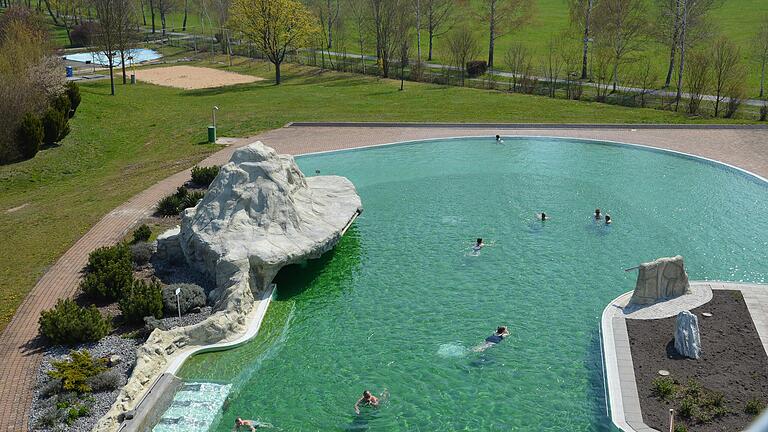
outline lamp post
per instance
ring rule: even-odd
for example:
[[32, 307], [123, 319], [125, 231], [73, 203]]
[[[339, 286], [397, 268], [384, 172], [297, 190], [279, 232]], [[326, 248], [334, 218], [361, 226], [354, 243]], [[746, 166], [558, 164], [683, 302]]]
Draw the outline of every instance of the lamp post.
[[216, 111], [220, 110], [219, 109], [218, 106], [213, 106], [212, 113], [212, 117], [214, 130], [216, 127]]
[[213, 106], [212, 111], [212, 122], [213, 120], [212, 126], [208, 126], [208, 142], [212, 144], [216, 144], [216, 138], [217, 134], [216, 129], [216, 112], [220, 109], [216, 106]]
[[175, 293], [177, 301], [177, 308], [179, 320], [181, 318], [180, 301], [180, 288], [176, 288]]

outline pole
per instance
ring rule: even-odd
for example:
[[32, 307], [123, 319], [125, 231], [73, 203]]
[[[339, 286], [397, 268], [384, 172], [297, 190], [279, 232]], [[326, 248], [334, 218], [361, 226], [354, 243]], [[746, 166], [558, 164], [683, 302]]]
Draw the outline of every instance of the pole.
[[212, 116], [214, 130], [216, 127], [216, 112], [219, 108], [216, 106], [214, 106], [212, 110]]
[[669, 428], [669, 432], [674, 432], [674, 409], [669, 409], [669, 422], [670, 426]]
[[180, 288], [178, 288], [175, 290], [175, 294], [177, 299], [177, 305], [178, 317], [181, 318], [180, 301]]

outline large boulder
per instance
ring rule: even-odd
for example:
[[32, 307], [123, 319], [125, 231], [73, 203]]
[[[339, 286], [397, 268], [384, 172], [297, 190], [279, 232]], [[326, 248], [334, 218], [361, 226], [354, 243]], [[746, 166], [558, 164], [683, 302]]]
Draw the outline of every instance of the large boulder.
[[697, 316], [688, 311], [682, 311], [677, 315], [676, 322], [676, 327], [674, 341], [675, 350], [681, 355], [690, 358], [699, 359], [701, 354], [701, 344], [699, 326]]
[[638, 275], [635, 289], [629, 304], [632, 305], [644, 305], [653, 304], [659, 301], [668, 299], [690, 293], [690, 286], [687, 274], [685, 270], [683, 256], [678, 256], [667, 258], [660, 258], [654, 261], [641, 264], [638, 268]]
[[361, 209], [361, 202], [352, 183], [344, 177], [330, 176], [305, 177], [291, 156], [279, 154], [259, 141], [235, 151], [229, 163], [223, 166], [202, 201], [194, 208], [188, 209], [183, 213], [180, 236], [181, 247], [188, 262], [221, 286], [234, 274], [248, 268], [256, 279], [258, 288], [264, 289], [282, 266], [317, 257], [333, 247], [350, 221]]

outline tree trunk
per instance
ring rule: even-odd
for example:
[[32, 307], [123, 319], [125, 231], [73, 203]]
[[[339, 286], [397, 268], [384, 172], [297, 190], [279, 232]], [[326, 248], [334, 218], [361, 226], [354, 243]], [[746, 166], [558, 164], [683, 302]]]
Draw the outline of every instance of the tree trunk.
[[114, 68], [112, 56], [111, 55], [108, 59], [109, 65], [110, 75], [111, 95], [114, 96], [115, 94], [114, 75], [113, 70]]
[[429, 33], [429, 44], [428, 57], [428, 61], [432, 61], [433, 59], [433, 42], [434, 32], [430, 28]]
[[120, 52], [121, 53], [121, 57], [122, 77], [122, 81], [124, 85], [127, 83], [126, 77], [125, 58], [125, 53], [122, 49]]
[[156, 33], [155, 17], [154, 4], [153, 0], [149, 0], [151, 18], [152, 34]]
[[332, 16], [333, 16], [331, 8], [331, 0], [327, 0], [326, 5], [327, 3], [328, 15], [327, 26], [328, 36], [328, 40], [327, 49], [330, 50], [332, 49], [333, 34], [332, 36], [333, 19]]
[[670, 50], [669, 65], [665, 81], [664, 88], [668, 88], [670, 85], [674, 67], [676, 53], [677, 41], [675, 40], [672, 45]]
[[588, 56], [589, 43], [590, 25], [590, 18], [592, 6], [592, 0], [588, 0], [588, 4], [585, 19], [585, 27], [583, 43], [583, 52], [582, 65], [581, 78], [582, 80], [587, 78]]
[[140, 5], [142, 13], [143, 25], [146, 26], [147, 24], [146, 16], [145, 13], [144, 0], [141, 0]]
[[162, 36], [165, 37], [166, 33], [166, 18], [165, 11], [161, 10], [160, 13], [161, 24], [162, 30]]
[[281, 68], [280, 70], [281, 63], [279, 62], [274, 62], [275, 70], [275, 84], [277, 85], [281, 84]]
[[683, 13], [681, 19], [681, 32], [679, 40], [680, 46], [680, 56], [679, 69], [677, 83], [677, 90], [675, 100], [675, 109], [677, 112], [682, 95], [682, 88], [685, 57], [685, 50], [687, 23], [688, 0], [683, 0]]
[[613, 89], [614, 94], [617, 90], [618, 80], [618, 68], [619, 64], [618, 59], [617, 60], [614, 64], [612, 81], [613, 81], [612, 87]]
[[487, 65], [489, 69], [493, 69], [494, 53], [495, 31], [495, 0], [491, 2], [491, 9], [489, 23], [489, 33], [490, 39], [489, 44], [488, 65]]
[[186, 31], [187, 20], [188, 14], [188, 0], [185, 0], [184, 5], [184, 14], [183, 18], [182, 31]]
[[59, 25], [59, 22], [56, 16], [53, 12], [51, 8], [49, 0], [44, 0], [45, 4], [49, 14], [51, 17], [55, 25]]
[[420, 4], [420, 0], [416, 0], [416, 18], [417, 40], [417, 62], [421, 64], [421, 55], [422, 57], [421, 48], [421, 17]]
[[760, 92], [759, 97], [762, 98], [764, 97], [764, 84], [765, 78], [766, 62], [766, 58], [764, 57], [761, 64], [761, 69], [760, 88]]

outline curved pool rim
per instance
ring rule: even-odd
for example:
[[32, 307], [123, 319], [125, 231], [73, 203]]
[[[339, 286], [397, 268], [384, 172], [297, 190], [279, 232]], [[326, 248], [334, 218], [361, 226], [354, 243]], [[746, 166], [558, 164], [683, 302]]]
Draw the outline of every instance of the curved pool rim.
[[[576, 143], [622, 147], [639, 150], [667, 154], [696, 161], [720, 168], [728, 169], [753, 180], [768, 185], [768, 179], [756, 173], [729, 163], [708, 157], [666, 148], [614, 140], [569, 137], [554, 135], [499, 135], [503, 139], [515, 140], [532, 139], [549, 139], [561, 141], [570, 141]], [[439, 141], [458, 140], [476, 138], [495, 138], [495, 135], [460, 135], [456, 136], [435, 138], [404, 140], [370, 145], [361, 147], [347, 148], [301, 153], [293, 156], [297, 158], [316, 155], [362, 151], [390, 146], [409, 145]]]

